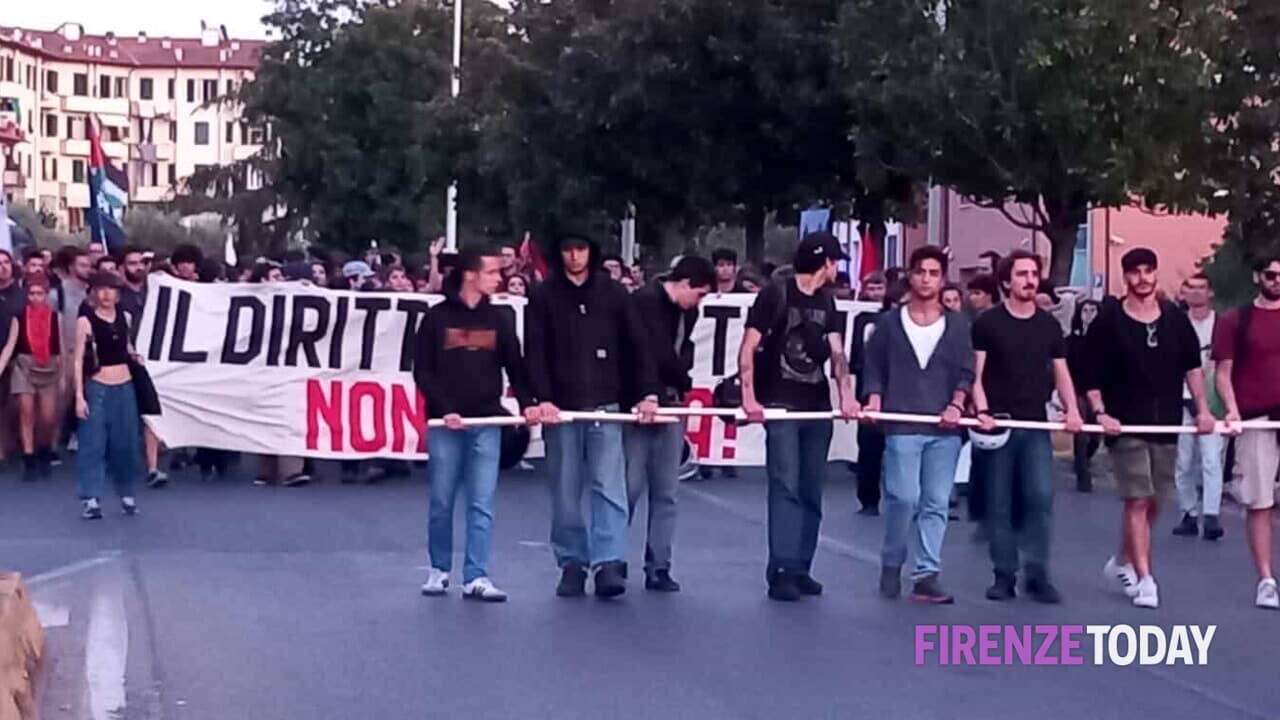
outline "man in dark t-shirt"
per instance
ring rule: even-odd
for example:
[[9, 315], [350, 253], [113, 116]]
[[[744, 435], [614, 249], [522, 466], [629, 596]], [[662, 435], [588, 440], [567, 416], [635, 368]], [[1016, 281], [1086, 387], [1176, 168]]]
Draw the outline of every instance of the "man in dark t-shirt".
[[[1066, 407], [1066, 424], [1070, 431], [1078, 431], [1083, 424], [1076, 402], [1076, 394], [1066, 362], [1065, 341], [1057, 321], [1034, 304], [1043, 262], [1038, 255], [1018, 249], [999, 262], [998, 277], [1009, 295], [1005, 303], [981, 315], [974, 324], [975, 376], [973, 398], [984, 435], [975, 433], [975, 442], [1008, 436], [1001, 447], [992, 447], [985, 467], [987, 490], [985, 519], [996, 580], [987, 592], [987, 599], [1001, 601], [1015, 598], [1020, 544], [1025, 564], [1025, 589], [1034, 601], [1053, 604], [1060, 602], [1059, 593], [1049, 580], [1048, 563], [1053, 494], [1053, 447], [1047, 430], [1014, 429], [996, 433], [996, 416], [1029, 421], [1046, 421], [1046, 405], [1055, 386]], [[1013, 523], [1014, 496], [1021, 498], [1022, 518], [1020, 532], [1015, 534]]]
[[1171, 303], [1156, 297], [1158, 260], [1153, 250], [1135, 247], [1120, 260], [1128, 293], [1122, 301], [1105, 301], [1097, 319], [1090, 326], [1086, 338], [1084, 387], [1095, 415], [1108, 434], [1108, 452], [1113, 461], [1118, 489], [1125, 503], [1122, 552], [1108, 560], [1103, 572], [1114, 578], [1136, 607], [1155, 608], [1159, 605], [1158, 588], [1151, 574], [1151, 531], [1158, 513], [1158, 497], [1172, 488], [1176, 456], [1176, 436], [1120, 434], [1127, 425], [1182, 425], [1184, 381], [1196, 408], [1196, 423], [1200, 432], [1212, 432], [1216, 424], [1207, 404], [1199, 340], [1187, 315]]
[[[1255, 280], [1260, 294], [1251, 306], [1227, 313], [1216, 326], [1212, 346], [1212, 359], [1217, 362], [1216, 371], [1217, 386], [1226, 408], [1227, 423], [1237, 423], [1243, 420], [1280, 419], [1280, 261], [1279, 257], [1266, 259], [1255, 266]], [[1241, 471], [1241, 499], [1247, 508], [1249, 543], [1259, 578], [1255, 603], [1259, 608], [1280, 609], [1280, 595], [1272, 569], [1272, 534], [1271, 517], [1277, 494], [1277, 476], [1280, 472], [1280, 448], [1275, 430], [1245, 430], [1236, 441], [1236, 461]]]
[[[836, 238], [828, 233], [814, 233], [802, 240], [794, 257], [795, 277], [782, 285], [770, 285], [760, 292], [748, 315], [739, 357], [744, 411], [751, 422], [765, 421], [765, 407], [802, 411], [831, 411], [830, 389], [825, 365], [829, 360], [836, 373], [842, 415], [849, 419], [859, 412], [854, 398], [834, 300], [824, 288], [835, 278], [836, 262], [845, 256]], [[823, 586], [810, 575], [821, 519], [823, 481], [833, 429], [831, 419], [808, 421], [765, 422], [769, 517], [769, 558], [767, 572], [769, 598], [793, 602], [803, 595], [820, 595]]]

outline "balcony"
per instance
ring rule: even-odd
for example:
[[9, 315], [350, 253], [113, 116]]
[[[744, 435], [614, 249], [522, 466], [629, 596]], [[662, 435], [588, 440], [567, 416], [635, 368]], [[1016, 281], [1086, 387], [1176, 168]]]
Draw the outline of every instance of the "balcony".
[[153, 187], [135, 187], [130, 189], [130, 202], [135, 203], [157, 203], [164, 202], [170, 199], [171, 194], [169, 187], [159, 186]]
[[61, 111], [63, 108], [63, 98], [55, 93], [45, 92], [41, 94], [40, 103], [41, 110]]
[[93, 113], [108, 115], [128, 116], [130, 112], [130, 101], [126, 98], [98, 98], [79, 96], [71, 96], [64, 99], [63, 105], [65, 112], [80, 113]]
[[65, 183], [65, 196], [67, 206], [73, 208], [87, 208], [90, 206], [89, 189], [87, 182], [83, 183]]
[[88, 157], [90, 153], [90, 144], [88, 140], [66, 139], [62, 141], [62, 154], [67, 156]]
[[122, 142], [104, 141], [102, 144], [103, 151], [107, 157], [116, 160], [126, 160], [129, 156], [129, 150], [127, 145]]
[[6, 112], [7, 113], [0, 113], [0, 144], [14, 144], [22, 142], [27, 138], [17, 119], [15, 114]]
[[0, 81], [0, 97], [25, 99], [33, 92], [21, 83], [9, 81]]
[[173, 113], [171, 107], [172, 101], [139, 100], [131, 102], [131, 114], [135, 117], [146, 119], [163, 119], [171, 117]]
[[160, 162], [172, 162], [175, 157], [175, 147], [173, 144], [166, 143], [156, 145], [156, 159]]
[[18, 188], [23, 188], [27, 185], [25, 178], [19, 170], [7, 169], [3, 173], [3, 185], [6, 190], [12, 190]]

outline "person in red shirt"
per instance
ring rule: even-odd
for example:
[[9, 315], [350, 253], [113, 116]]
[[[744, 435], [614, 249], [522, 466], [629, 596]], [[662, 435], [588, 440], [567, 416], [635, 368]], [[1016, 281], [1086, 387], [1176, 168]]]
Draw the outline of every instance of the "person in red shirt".
[[[1212, 356], [1217, 363], [1216, 376], [1219, 391], [1226, 408], [1226, 420], [1229, 425], [1243, 420], [1280, 419], [1280, 257], [1272, 257], [1255, 265], [1254, 278], [1260, 294], [1251, 305], [1227, 313], [1218, 324], [1213, 337]], [[1280, 471], [1280, 451], [1275, 430], [1245, 430], [1236, 442], [1236, 461], [1241, 471], [1241, 499], [1248, 509], [1247, 530], [1250, 547], [1259, 577], [1255, 603], [1260, 608], [1280, 609], [1280, 595], [1272, 569], [1272, 542], [1271, 509], [1275, 506], [1277, 476]]]

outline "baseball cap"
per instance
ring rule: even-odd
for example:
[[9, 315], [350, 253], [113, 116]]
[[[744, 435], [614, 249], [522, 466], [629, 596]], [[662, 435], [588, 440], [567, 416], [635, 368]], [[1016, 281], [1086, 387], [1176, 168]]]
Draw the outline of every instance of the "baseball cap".
[[801, 241], [795, 253], [793, 265], [797, 273], [806, 274], [812, 273], [822, 268], [826, 260], [844, 260], [848, 259], [836, 237], [828, 232], [817, 232], [806, 235]]
[[282, 270], [285, 279], [290, 281], [312, 280], [312, 273], [310, 265], [305, 262], [291, 262], [285, 264]]
[[376, 275], [366, 262], [357, 260], [347, 262], [343, 267], [342, 272], [343, 276], [347, 278], [359, 278], [363, 279]]
[[1140, 266], [1145, 265], [1154, 269], [1158, 267], [1158, 261], [1156, 253], [1149, 248], [1139, 247], [1126, 252], [1121, 259], [1121, 263], [1122, 271], [1126, 273], [1135, 271]]

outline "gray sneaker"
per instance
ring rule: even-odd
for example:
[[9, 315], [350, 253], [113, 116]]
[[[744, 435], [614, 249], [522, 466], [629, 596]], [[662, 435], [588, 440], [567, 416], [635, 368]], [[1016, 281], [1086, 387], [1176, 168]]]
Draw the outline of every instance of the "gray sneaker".
[[882, 598], [889, 599], [897, 599], [901, 593], [901, 567], [883, 566], [881, 572], [879, 583], [879, 592]]

